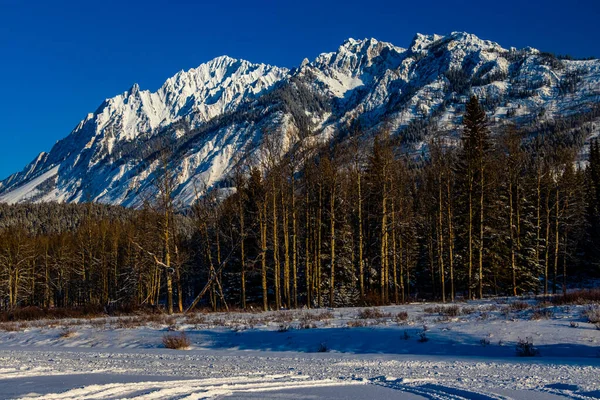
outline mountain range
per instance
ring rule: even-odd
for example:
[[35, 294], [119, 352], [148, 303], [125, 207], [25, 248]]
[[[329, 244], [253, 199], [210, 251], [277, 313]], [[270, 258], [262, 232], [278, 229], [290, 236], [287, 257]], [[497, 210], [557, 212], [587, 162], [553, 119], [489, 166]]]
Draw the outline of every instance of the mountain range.
[[380, 130], [387, 129], [408, 152], [426, 152], [428, 140], [436, 135], [458, 138], [464, 105], [472, 94], [477, 95], [483, 104], [492, 127], [512, 122], [533, 132], [553, 124], [567, 133], [575, 129], [585, 132], [584, 141], [597, 135], [600, 130], [598, 107], [600, 100], [600, 59], [578, 60], [542, 52], [533, 48], [507, 49], [495, 43], [461, 31], [444, 36], [416, 34], [407, 49], [373, 39], [358, 40], [348, 39], [334, 52], [322, 54], [312, 61], [305, 59], [297, 68], [289, 69], [222, 56], [171, 77], [155, 92], [143, 90], [136, 84], [121, 94], [105, 100], [96, 111], [87, 115], [68, 136], [57, 142], [49, 152], [42, 152], [21, 171], [0, 182], [0, 202], [12, 203], [53, 201], [64, 202], [94, 201], [138, 208], [155, 193], [157, 176], [163, 165], [167, 164], [176, 178], [174, 194], [178, 204], [188, 206], [203, 192], [216, 188], [228, 188], [228, 174], [241, 162], [260, 164], [263, 160], [265, 138], [278, 139], [280, 152], [291, 151], [298, 142], [328, 142], [345, 139], [359, 122], [361, 139], [366, 140]]

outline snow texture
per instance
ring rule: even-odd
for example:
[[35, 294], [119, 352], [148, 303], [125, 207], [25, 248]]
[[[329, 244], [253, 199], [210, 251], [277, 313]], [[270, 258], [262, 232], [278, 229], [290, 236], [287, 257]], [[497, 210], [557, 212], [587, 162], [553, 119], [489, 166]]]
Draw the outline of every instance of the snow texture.
[[[37, 322], [24, 324], [14, 331], [0, 333], [0, 397], [45, 399], [184, 398], [188, 399], [225, 398], [404, 399], [600, 399], [600, 331], [582, 317], [586, 306], [545, 306], [522, 309], [510, 306], [514, 299], [503, 301], [477, 301], [460, 304], [458, 315], [451, 317], [444, 306], [427, 304], [381, 307], [377, 311], [352, 308], [329, 310], [304, 310], [261, 313], [195, 314], [188, 318], [181, 317], [127, 327], [127, 317], [108, 317], [103, 319]], [[192, 342], [189, 350], [166, 350], [161, 343], [162, 335], [177, 334], [184, 330]], [[534, 357], [518, 357], [515, 351], [518, 340], [529, 338], [539, 353]], [[536, 312], [544, 311], [548, 319], [535, 319]], [[64, 336], [65, 324], [72, 334]]]

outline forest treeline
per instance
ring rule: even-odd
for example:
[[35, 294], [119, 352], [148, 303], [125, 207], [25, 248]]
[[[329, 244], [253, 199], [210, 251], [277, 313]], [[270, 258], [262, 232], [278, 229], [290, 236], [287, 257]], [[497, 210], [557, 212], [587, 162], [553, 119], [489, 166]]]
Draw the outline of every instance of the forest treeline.
[[427, 156], [415, 157], [403, 154], [397, 140], [382, 131], [366, 146], [358, 125], [352, 127], [345, 140], [322, 146], [298, 146], [286, 153], [272, 136], [266, 135], [260, 165], [237, 168], [230, 177], [233, 194], [221, 199], [217, 190], [201, 197], [190, 209], [180, 213], [174, 199], [176, 177], [163, 156], [163, 168], [156, 181], [157, 197], [140, 210], [89, 204], [74, 205], [42, 204], [0, 205], [0, 300], [4, 311], [26, 306], [51, 307], [96, 307], [131, 310], [147, 306], [182, 312], [192, 306], [202, 305], [221, 310], [236, 308], [289, 308], [402, 303], [414, 298], [447, 301], [488, 296], [562, 293], [573, 276], [598, 276], [600, 255], [600, 146], [593, 140], [586, 169], [577, 167], [576, 158], [583, 144], [572, 140], [562, 142], [553, 134], [532, 134], [510, 125], [491, 133], [484, 110], [475, 96], [467, 103], [459, 145], [442, 138], [429, 142]]

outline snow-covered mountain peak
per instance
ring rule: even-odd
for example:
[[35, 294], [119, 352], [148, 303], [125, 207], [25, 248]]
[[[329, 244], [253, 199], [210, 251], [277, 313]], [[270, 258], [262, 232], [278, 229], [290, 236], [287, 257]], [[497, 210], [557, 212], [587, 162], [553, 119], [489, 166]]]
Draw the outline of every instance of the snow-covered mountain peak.
[[376, 58], [385, 55], [382, 53], [391, 53], [398, 55], [406, 50], [385, 42], [381, 42], [373, 38], [360, 40], [348, 39], [340, 46], [336, 52], [324, 53], [318, 56], [312, 64], [313, 68], [325, 69], [330, 68], [347, 74], [353, 76], [361, 75], [365, 69], [371, 66]]
[[[142, 133], [151, 132], [160, 127], [165, 126], [183, 117], [193, 114], [195, 121], [204, 122], [233, 109], [249, 98], [253, 98], [287, 75], [287, 70], [264, 64], [255, 64], [223, 55], [187, 71], [181, 71], [167, 80], [156, 92], [141, 90], [138, 84], [134, 84], [130, 89], [122, 94], [106, 100], [94, 114], [93, 121], [86, 119], [74, 130], [75, 134], [88, 122], [94, 124], [92, 135], [102, 137], [105, 130], [109, 128], [117, 140], [123, 139], [131, 140]], [[87, 141], [92, 139], [88, 136]]]
[[431, 44], [435, 42], [444, 38], [444, 36], [435, 34], [425, 34], [417, 33], [413, 39], [409, 47], [410, 51], [416, 52], [424, 50]]
[[136, 83], [134, 83], [130, 89], [127, 92], [129, 96], [135, 96], [139, 95], [140, 89], [139, 85]]
[[403, 135], [407, 147], [424, 145], [431, 132], [453, 134], [459, 125], [465, 99], [473, 92], [486, 101], [491, 120], [536, 124], [542, 118], [557, 118], [589, 110], [600, 95], [600, 61], [562, 60], [530, 48], [506, 50], [496, 43], [465, 32], [454, 32], [447, 35], [416, 34], [408, 50], [374, 39], [347, 39], [333, 52], [321, 54], [311, 62], [305, 59], [293, 70], [222, 56], [171, 76], [157, 91], [142, 90], [136, 83], [130, 89], [104, 101], [96, 111], [87, 115], [66, 138], [58, 142], [49, 153], [43, 153], [20, 172], [0, 182], [0, 201], [12, 202], [53, 200], [75, 202], [88, 198], [107, 203], [135, 206], [154, 189], [152, 185], [157, 164], [155, 154], [168, 143], [175, 148], [171, 163], [181, 185], [173, 192], [183, 204], [189, 205], [195, 197], [195, 184], [202, 181], [209, 188], [224, 182], [228, 173], [241, 157], [258, 160], [261, 156], [257, 152], [264, 134], [278, 134], [289, 129], [313, 133], [321, 140], [334, 137], [339, 128], [359, 119], [366, 132], [375, 132], [384, 120], [394, 133]]
[[461, 49], [464, 51], [473, 51], [490, 50], [503, 52], [507, 51], [499, 45], [499, 44], [489, 40], [483, 40], [471, 33], [457, 31], [444, 36], [435, 34], [430, 35], [420, 34], [415, 35], [409, 49], [414, 52], [420, 52], [426, 50], [437, 49], [444, 46], [446, 50]]

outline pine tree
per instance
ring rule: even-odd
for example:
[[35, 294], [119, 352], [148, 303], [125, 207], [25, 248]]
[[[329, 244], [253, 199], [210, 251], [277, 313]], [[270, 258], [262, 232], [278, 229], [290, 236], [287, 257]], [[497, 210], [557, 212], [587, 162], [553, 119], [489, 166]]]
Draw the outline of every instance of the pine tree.
[[459, 174], [462, 178], [462, 192], [466, 195], [464, 201], [466, 208], [467, 221], [466, 223], [468, 255], [468, 293], [471, 298], [473, 284], [472, 279], [474, 263], [474, 247], [477, 247], [478, 289], [478, 297], [483, 298], [483, 272], [485, 241], [484, 235], [485, 231], [486, 203], [486, 182], [488, 171], [488, 155], [492, 148], [486, 115], [476, 96], [472, 96], [466, 106], [466, 110], [463, 119], [462, 152], [459, 165]]

